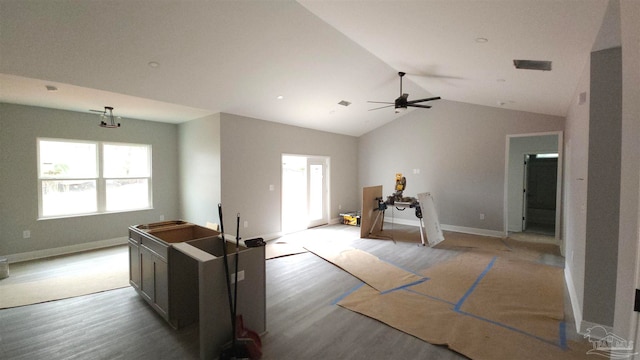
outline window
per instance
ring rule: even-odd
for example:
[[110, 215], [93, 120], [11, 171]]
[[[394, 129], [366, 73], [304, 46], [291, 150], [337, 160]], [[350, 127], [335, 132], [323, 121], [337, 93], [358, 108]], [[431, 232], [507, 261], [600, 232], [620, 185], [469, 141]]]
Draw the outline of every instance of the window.
[[124, 144], [55, 139], [38, 139], [39, 218], [44, 218], [146, 209], [151, 208], [151, 146], [140, 144]]

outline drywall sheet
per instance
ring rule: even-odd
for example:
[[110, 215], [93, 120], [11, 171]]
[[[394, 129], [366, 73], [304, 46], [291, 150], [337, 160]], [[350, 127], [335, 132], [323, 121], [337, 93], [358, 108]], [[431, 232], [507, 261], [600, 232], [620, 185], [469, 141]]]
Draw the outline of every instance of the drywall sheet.
[[417, 196], [421, 207], [424, 225], [428, 242], [430, 246], [434, 246], [444, 240], [444, 236], [441, 229], [433, 199], [430, 193], [419, 193]]
[[348, 272], [380, 292], [385, 292], [421, 282], [427, 279], [416, 274], [404, 270], [381, 260], [375, 256], [364, 251], [348, 247], [342, 247], [336, 244], [317, 244], [304, 246], [306, 249], [330, 262]]
[[374, 230], [372, 227], [376, 217], [380, 213], [377, 210], [378, 206], [378, 202], [376, 199], [382, 197], [382, 185], [377, 185], [379, 186], [365, 187], [363, 189], [361, 217], [360, 238], [367, 238], [370, 236], [370, 232], [374, 235], [380, 232], [382, 227], [382, 219], [379, 219]]

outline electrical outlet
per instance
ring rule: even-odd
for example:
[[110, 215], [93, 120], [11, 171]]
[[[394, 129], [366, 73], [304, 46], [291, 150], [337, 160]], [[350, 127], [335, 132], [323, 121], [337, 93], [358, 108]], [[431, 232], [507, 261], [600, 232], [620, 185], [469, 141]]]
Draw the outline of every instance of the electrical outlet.
[[485, 220], [485, 214], [484, 213], [480, 213], [479, 218], [480, 216], [480, 220]]
[[342, 208], [341, 204], [340, 203], [338, 207], [340, 211]]
[[270, 184], [269, 187], [269, 191], [273, 191], [275, 190], [275, 186], [272, 184]]
[[165, 216], [164, 215], [160, 215], [159, 217], [160, 221], [164, 221], [165, 220]]
[[23, 239], [27, 239], [30, 238], [31, 234], [30, 236], [30, 230], [24, 230], [23, 233]]
[[[238, 272], [238, 277], [237, 275], [238, 282], [239, 282], [245, 279], [245, 274], [244, 270]], [[235, 283], [235, 273], [232, 273], [230, 276], [230, 280], [232, 284]]]
[[248, 220], [247, 222], [245, 219], [243, 226], [245, 227], [243, 228], [248, 228], [249, 226]]

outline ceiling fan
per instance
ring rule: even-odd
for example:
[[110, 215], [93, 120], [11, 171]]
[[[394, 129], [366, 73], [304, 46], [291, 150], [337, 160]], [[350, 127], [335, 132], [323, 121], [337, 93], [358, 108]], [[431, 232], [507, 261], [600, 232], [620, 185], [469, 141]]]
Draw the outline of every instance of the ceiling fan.
[[369, 103], [392, 104], [372, 109], [368, 111], [376, 110], [393, 106], [395, 107], [395, 112], [399, 113], [407, 109], [407, 107], [430, 108], [432, 106], [417, 104], [419, 103], [429, 101], [442, 99], [439, 97], [434, 97], [408, 101], [408, 94], [402, 92], [402, 79], [406, 74], [403, 72], [398, 72], [400, 79], [400, 96], [393, 102], [368, 101]]

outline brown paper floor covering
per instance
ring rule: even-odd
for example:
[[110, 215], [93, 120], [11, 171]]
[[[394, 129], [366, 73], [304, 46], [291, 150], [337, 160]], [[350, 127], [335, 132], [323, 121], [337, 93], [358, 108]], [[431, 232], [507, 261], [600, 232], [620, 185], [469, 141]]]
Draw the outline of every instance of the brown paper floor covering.
[[265, 250], [265, 259], [267, 260], [280, 257], [293, 255], [307, 252], [308, 251], [301, 246], [281, 241], [274, 242], [270, 242], [266, 245]]
[[34, 304], [85, 295], [129, 286], [129, 260], [128, 247], [124, 245], [98, 251], [89, 251], [84, 253], [12, 264], [10, 264], [10, 277], [0, 280], [0, 309]]
[[343, 269], [382, 293], [390, 291], [410, 285], [422, 282], [425, 278], [416, 274], [406, 271], [381, 260], [375, 256], [364, 251], [348, 247], [342, 247], [337, 245], [317, 244], [306, 244], [306, 249]]
[[[457, 352], [474, 359], [585, 359], [590, 343], [567, 341], [564, 320], [564, 285], [563, 268], [534, 262], [546, 251], [556, 251], [552, 246], [446, 232], [445, 239], [437, 248], [465, 248], [466, 251], [448, 260], [417, 272], [429, 280], [413, 283], [407, 280], [404, 286], [386, 287], [393, 290], [380, 291], [375, 285], [381, 276], [388, 283], [399, 273], [416, 274], [397, 268], [394, 272], [388, 267], [395, 267], [360, 250], [328, 247], [309, 250], [358, 277], [364, 283], [339, 299], [338, 305], [367, 316], [433, 344], [444, 345]], [[353, 264], [372, 257], [378, 260], [359, 264]]]

